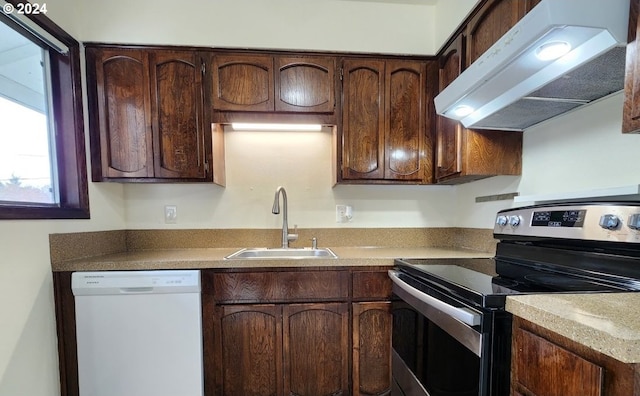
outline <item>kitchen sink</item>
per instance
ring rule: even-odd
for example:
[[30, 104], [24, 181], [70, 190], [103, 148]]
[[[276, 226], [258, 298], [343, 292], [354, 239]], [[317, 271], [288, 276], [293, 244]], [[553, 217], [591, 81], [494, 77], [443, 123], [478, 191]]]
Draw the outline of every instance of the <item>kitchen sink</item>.
[[317, 258], [334, 259], [338, 258], [336, 254], [328, 248], [248, 248], [244, 248], [225, 257], [226, 260], [241, 259], [312, 259]]

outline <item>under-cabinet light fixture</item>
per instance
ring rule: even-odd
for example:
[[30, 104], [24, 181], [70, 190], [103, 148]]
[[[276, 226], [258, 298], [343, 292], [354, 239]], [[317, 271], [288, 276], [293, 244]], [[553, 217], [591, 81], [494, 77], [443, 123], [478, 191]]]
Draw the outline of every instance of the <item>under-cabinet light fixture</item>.
[[273, 131], [321, 131], [323, 125], [317, 124], [285, 124], [263, 123], [232, 123], [231, 125], [233, 129], [237, 131], [240, 130], [248, 131], [246, 130], [256, 131], [260, 130]]

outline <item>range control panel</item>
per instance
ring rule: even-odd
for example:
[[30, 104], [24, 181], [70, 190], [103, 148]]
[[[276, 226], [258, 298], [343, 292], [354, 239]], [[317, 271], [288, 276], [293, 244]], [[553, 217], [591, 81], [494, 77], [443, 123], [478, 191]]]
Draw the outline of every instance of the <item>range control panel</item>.
[[541, 205], [501, 210], [496, 216], [494, 227], [494, 233], [498, 239], [500, 235], [526, 236], [620, 242], [640, 243], [640, 202], [636, 205], [629, 203], [620, 204], [600, 203], [584, 204], [563, 204]]

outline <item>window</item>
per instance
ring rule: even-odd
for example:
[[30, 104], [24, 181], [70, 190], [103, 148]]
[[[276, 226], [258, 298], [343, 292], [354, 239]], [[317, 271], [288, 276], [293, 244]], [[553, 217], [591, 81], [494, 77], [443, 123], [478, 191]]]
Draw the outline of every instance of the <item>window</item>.
[[[14, 12], [8, 14], [0, 13], [0, 219], [42, 219], [89, 218], [89, 211], [80, 78], [79, 43], [42, 14], [25, 16]], [[22, 1], [12, 0], [8, 2], [1, 0], [2, 5], [11, 4], [18, 10]]]

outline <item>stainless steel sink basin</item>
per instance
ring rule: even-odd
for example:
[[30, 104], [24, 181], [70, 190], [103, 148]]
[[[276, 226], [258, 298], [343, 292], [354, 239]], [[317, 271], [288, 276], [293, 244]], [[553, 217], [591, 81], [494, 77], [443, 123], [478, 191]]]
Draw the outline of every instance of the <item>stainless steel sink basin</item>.
[[244, 248], [225, 257], [226, 260], [241, 259], [312, 259], [317, 258], [334, 259], [338, 258], [336, 254], [328, 248], [319, 248], [315, 249], [311, 248]]

